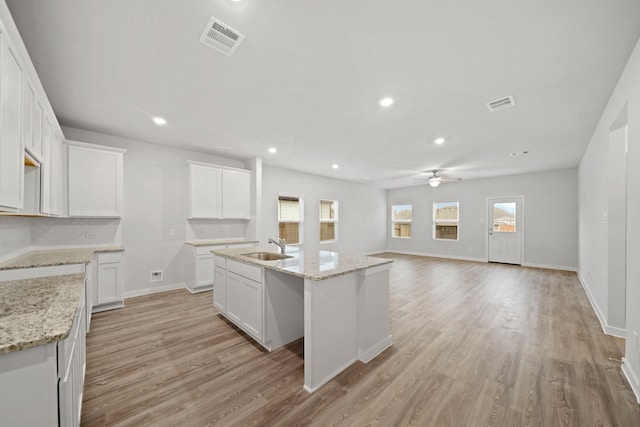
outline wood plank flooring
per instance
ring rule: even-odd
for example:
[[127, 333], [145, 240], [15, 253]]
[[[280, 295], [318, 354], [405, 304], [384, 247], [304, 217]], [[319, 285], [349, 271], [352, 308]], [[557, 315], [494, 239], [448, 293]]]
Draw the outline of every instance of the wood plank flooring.
[[623, 340], [604, 335], [575, 273], [393, 254], [380, 255], [396, 260], [391, 269], [391, 307], [393, 346], [368, 364], [357, 362], [311, 396], [303, 390], [303, 344], [302, 339], [269, 354], [221, 316], [213, 309], [211, 292], [194, 295], [182, 290], [129, 299], [124, 309], [94, 314], [87, 342], [87, 368], [82, 419], [82, 426], [228, 426], [243, 425], [266, 426], [560, 426], [640, 426], [640, 408], [617, 363], [610, 360], [623, 357]]

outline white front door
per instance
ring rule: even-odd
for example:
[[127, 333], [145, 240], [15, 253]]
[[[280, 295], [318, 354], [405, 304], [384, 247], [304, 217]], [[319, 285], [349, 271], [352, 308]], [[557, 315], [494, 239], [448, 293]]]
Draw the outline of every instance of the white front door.
[[488, 262], [495, 262], [513, 264], [522, 264], [522, 251], [524, 235], [523, 231], [524, 227], [524, 215], [523, 208], [524, 200], [523, 196], [513, 196], [515, 197], [494, 198], [488, 199]]

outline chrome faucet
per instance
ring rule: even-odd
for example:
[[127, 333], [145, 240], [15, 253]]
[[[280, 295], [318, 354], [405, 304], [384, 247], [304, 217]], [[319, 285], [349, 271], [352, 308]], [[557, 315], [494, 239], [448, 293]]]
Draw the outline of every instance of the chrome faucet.
[[277, 245], [280, 249], [280, 253], [283, 254], [285, 254], [286, 246], [286, 240], [281, 238], [278, 238], [277, 241], [275, 239], [271, 238], [269, 238], [268, 241], [268, 243], [273, 243]]

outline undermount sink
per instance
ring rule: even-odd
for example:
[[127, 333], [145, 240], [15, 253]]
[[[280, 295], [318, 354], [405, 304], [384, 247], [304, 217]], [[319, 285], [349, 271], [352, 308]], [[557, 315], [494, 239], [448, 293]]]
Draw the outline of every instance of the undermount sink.
[[243, 256], [265, 261], [280, 260], [289, 258], [293, 257], [289, 255], [275, 253], [271, 252], [255, 252], [251, 253], [243, 254]]

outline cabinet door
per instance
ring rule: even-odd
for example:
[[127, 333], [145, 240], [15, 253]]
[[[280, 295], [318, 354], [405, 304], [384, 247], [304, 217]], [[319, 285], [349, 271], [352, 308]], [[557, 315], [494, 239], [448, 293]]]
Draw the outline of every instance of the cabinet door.
[[241, 171], [229, 170], [222, 170], [222, 195], [223, 199], [222, 204], [222, 214], [223, 218], [231, 218], [250, 219], [250, 173]]
[[41, 141], [42, 143], [42, 160], [43, 162], [41, 166], [41, 213], [46, 214], [53, 214], [52, 197], [53, 164], [54, 158], [52, 155], [52, 142], [53, 128], [49, 119], [45, 116], [43, 116]]
[[6, 34], [0, 32], [0, 181], [0, 206], [11, 209], [22, 209], [24, 202], [24, 140], [22, 134], [23, 100], [23, 81], [24, 75], [22, 65]]
[[69, 216], [84, 217], [122, 217], [123, 169], [123, 153], [119, 152], [81, 146], [69, 145], [68, 150], [68, 202]]
[[225, 269], [216, 266], [214, 269], [214, 286], [213, 297], [214, 305], [219, 311], [223, 313], [227, 313], [227, 273]]
[[227, 316], [233, 321], [240, 325], [242, 324], [243, 302], [243, 282], [244, 278], [234, 273], [227, 271]]
[[121, 302], [123, 300], [122, 275], [122, 268], [120, 263], [107, 263], [98, 265], [97, 284], [97, 296], [96, 301], [98, 305]]
[[210, 286], [214, 283], [214, 256], [211, 254], [207, 255], [196, 255], [196, 281], [195, 288]]
[[61, 150], [62, 138], [53, 131], [51, 135], [51, 213], [58, 216], [62, 215], [61, 195], [62, 165], [61, 160]]
[[222, 214], [221, 205], [221, 193], [222, 177], [220, 169], [202, 165], [188, 164], [189, 182], [189, 218], [221, 218]]
[[262, 302], [263, 288], [262, 284], [249, 279], [243, 278], [244, 309], [242, 319], [242, 324], [246, 330], [259, 340], [262, 340], [263, 336], [262, 332], [263, 328], [263, 306]]

